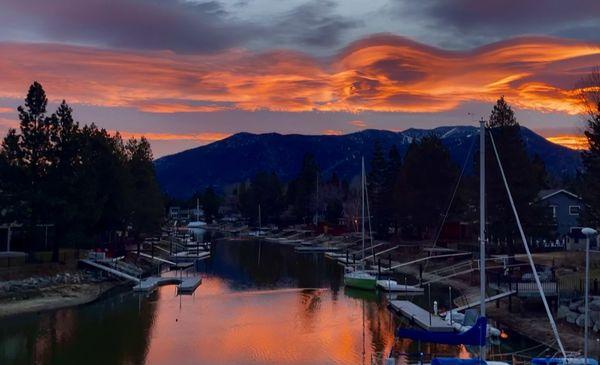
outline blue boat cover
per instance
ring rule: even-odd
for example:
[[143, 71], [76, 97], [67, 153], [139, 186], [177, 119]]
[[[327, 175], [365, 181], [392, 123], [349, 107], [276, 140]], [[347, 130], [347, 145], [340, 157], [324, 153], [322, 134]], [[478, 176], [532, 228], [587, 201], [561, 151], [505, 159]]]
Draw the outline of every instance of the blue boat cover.
[[414, 329], [400, 328], [396, 330], [396, 337], [403, 338], [409, 338], [415, 340], [426, 342], [457, 345], [460, 344], [478, 346], [483, 346], [486, 342], [486, 333], [487, 321], [486, 317], [480, 317], [472, 328], [465, 332], [461, 333], [456, 333], [434, 332]]
[[478, 358], [471, 359], [449, 358], [433, 358], [431, 362], [431, 365], [484, 365], [487, 363], [486, 362]]

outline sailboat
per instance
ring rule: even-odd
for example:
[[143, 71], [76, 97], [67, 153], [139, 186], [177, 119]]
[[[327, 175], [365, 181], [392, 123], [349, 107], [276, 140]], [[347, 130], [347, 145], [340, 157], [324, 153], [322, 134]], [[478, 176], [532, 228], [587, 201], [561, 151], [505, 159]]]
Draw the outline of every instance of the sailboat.
[[366, 182], [364, 160], [364, 156], [361, 161], [362, 165], [361, 178], [362, 211], [361, 227], [362, 253], [362, 267], [360, 270], [356, 268], [352, 271], [344, 273], [344, 284], [349, 287], [367, 290], [376, 290], [377, 277], [364, 270], [365, 256], [365, 210], [366, 188]]
[[190, 228], [200, 228], [206, 225], [206, 223], [200, 220], [200, 214], [199, 199], [197, 199], [196, 216], [196, 221], [192, 221], [188, 223], [187, 227]]

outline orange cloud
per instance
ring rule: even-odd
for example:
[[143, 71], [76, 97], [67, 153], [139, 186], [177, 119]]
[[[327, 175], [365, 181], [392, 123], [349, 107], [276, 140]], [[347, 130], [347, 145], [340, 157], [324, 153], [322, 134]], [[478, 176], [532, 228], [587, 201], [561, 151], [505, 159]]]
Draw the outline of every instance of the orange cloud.
[[6, 107], [0, 107], [0, 114], [4, 114], [17, 112], [16, 111], [16, 110], [12, 108]]
[[560, 136], [545, 137], [549, 141], [561, 145], [565, 147], [577, 150], [583, 150], [588, 149], [588, 142], [586, 137], [582, 135], [562, 135]]
[[362, 128], [366, 128], [367, 126], [366, 122], [365, 122], [361, 120], [354, 120], [349, 122], [349, 124], [350, 124], [357, 127]]
[[322, 131], [322, 134], [327, 135], [341, 135], [344, 133], [340, 130], [327, 129]]
[[580, 113], [579, 101], [572, 87], [593, 66], [600, 63], [600, 44], [565, 39], [542, 37], [517, 38], [466, 51], [448, 51], [421, 44], [392, 35], [371, 37], [354, 43], [331, 59], [317, 59], [303, 53], [283, 50], [260, 53], [234, 49], [210, 55], [178, 54], [166, 51], [133, 52], [52, 44], [0, 43], [0, 67], [3, 71], [0, 97], [21, 98], [26, 90], [27, 84], [34, 80], [42, 82], [50, 97], [65, 98], [70, 102], [113, 107], [128, 107], [150, 112], [166, 113], [181, 112], [210, 112], [233, 109], [253, 111], [260, 110], [300, 112], [305, 111], [328, 111], [437, 112], [450, 110], [465, 102], [475, 101], [491, 103], [504, 94], [510, 103], [521, 108], [547, 112]]
[[[208, 143], [223, 139], [232, 135], [229, 133], [211, 132], [207, 132], [192, 134], [182, 134], [160, 133], [140, 133], [124, 131], [118, 131], [122, 138], [124, 139], [144, 137], [151, 141], [170, 141], [187, 140], [196, 141], [204, 143]], [[117, 131], [113, 131], [112, 133], [116, 133]]]

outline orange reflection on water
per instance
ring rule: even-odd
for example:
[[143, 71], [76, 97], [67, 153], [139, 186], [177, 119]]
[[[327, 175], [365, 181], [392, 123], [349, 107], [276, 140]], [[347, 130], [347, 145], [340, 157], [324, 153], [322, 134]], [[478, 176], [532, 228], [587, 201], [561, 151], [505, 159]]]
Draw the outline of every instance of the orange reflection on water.
[[371, 355], [375, 352], [389, 352], [393, 342], [393, 325], [385, 306], [370, 302], [365, 303], [363, 326], [362, 300], [334, 294], [330, 289], [290, 289], [261, 291], [231, 292], [223, 280], [215, 278], [209, 278], [203, 282], [202, 288], [195, 297], [174, 297], [174, 287], [161, 288], [147, 359], [147, 364], [219, 364], [223, 363], [234, 364], [262, 363], [273, 364], [355, 364], [363, 362], [363, 329], [364, 327], [364, 361], [369, 364]]

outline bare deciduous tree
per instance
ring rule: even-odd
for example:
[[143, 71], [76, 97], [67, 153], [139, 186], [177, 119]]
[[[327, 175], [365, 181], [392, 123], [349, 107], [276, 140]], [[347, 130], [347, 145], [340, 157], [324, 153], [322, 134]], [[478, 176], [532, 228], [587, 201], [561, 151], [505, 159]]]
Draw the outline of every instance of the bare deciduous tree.
[[589, 75], [586, 76], [579, 81], [576, 86], [576, 90], [581, 101], [585, 113], [591, 116], [596, 115], [600, 101], [600, 66], [596, 66]]

